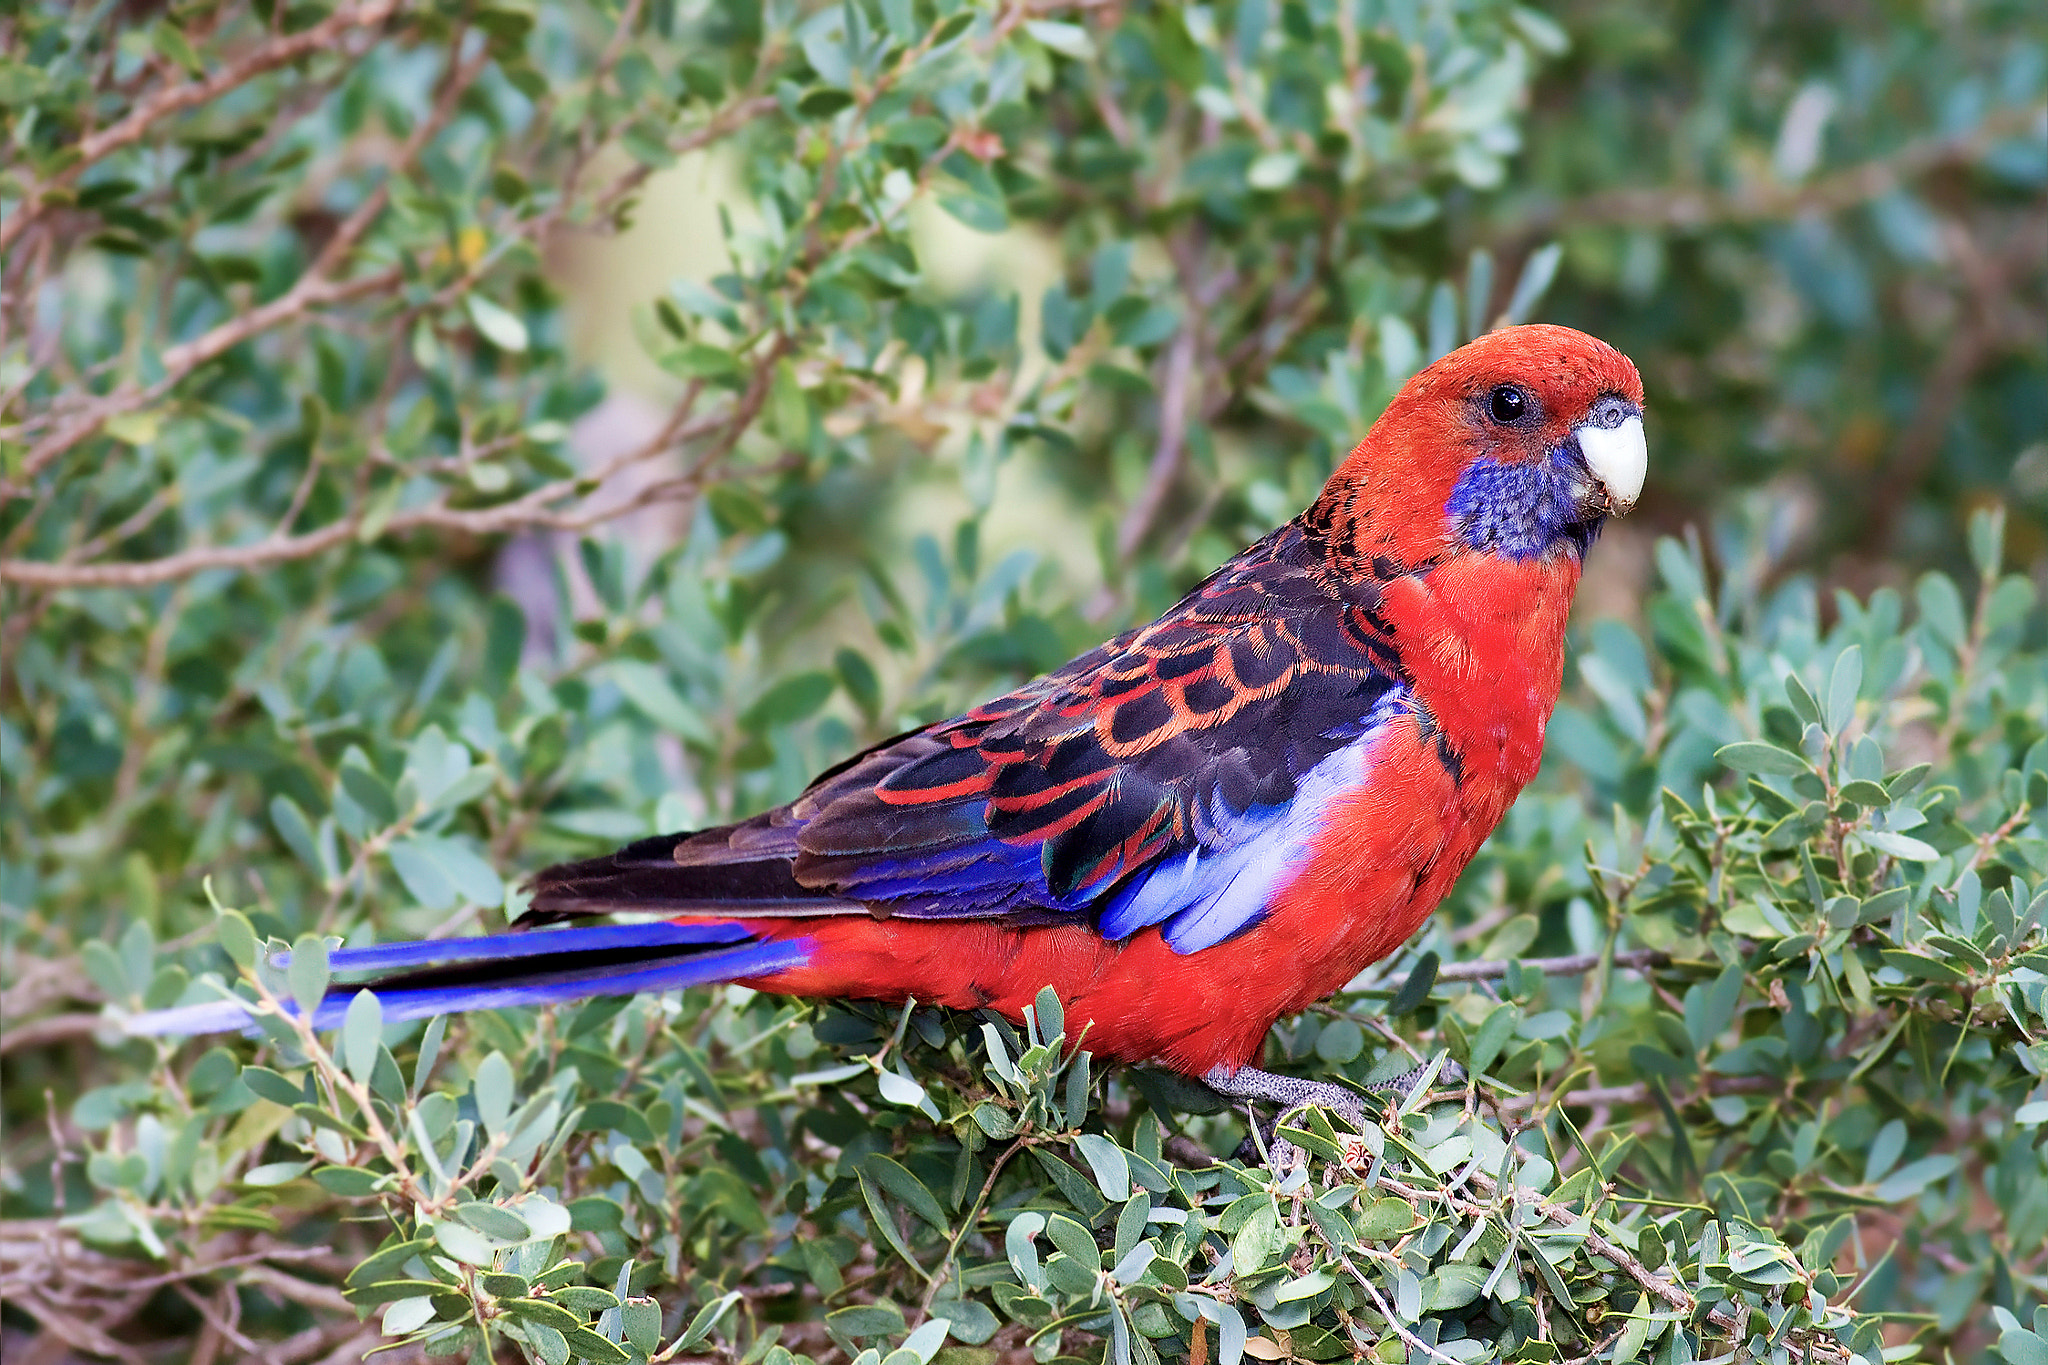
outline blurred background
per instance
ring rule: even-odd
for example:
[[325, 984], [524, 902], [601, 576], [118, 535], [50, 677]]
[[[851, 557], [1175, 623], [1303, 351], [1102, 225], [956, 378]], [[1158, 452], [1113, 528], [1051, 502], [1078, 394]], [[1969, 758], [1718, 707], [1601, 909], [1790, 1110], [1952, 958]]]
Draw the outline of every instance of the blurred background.
[[[1204, 373], [1193, 468], [1181, 470], [1156, 518], [1185, 524], [1218, 482], [1238, 501], [1247, 483], [1345, 448], [1387, 384], [1505, 309], [1533, 256], [1549, 283], [1519, 314], [1591, 330], [1635, 357], [1651, 391], [1656, 473], [1637, 519], [1611, 528], [1591, 590], [1601, 607], [1624, 612], [1647, 570], [1650, 541], [1744, 504], [1770, 507], [1782, 565], [1860, 590], [1908, 582], [1919, 567], [1962, 564], [1961, 527], [1970, 510], [1998, 499], [2012, 503], [2011, 550], [2038, 560], [2048, 479], [2043, 161], [2041, 26], [2025, 6], [1560, 5], [1509, 16], [1524, 29], [1523, 60], [1486, 76], [1499, 87], [1461, 161], [1389, 215], [1385, 203], [1353, 216], [1326, 314], [1299, 324], [1301, 363], [1274, 374]], [[1247, 196], [1226, 223], [1208, 222], [1185, 279], [1123, 195], [1144, 196], [1142, 182], [1100, 201], [1048, 204], [999, 232], [977, 231], [927, 201], [912, 208], [909, 234], [928, 285], [953, 298], [1013, 301], [1022, 389], [1045, 362], [1040, 303], [1046, 289], [1085, 277], [1100, 241], [1132, 233], [1136, 279], [1164, 293], [1203, 287], [1232, 301], [1253, 291], [1243, 257], [1257, 243], [1300, 246], [1308, 204]], [[654, 410], [679, 390], [640, 345], [633, 318], [668, 279], [707, 280], [731, 267], [720, 220], [754, 226], [739, 154], [698, 154], [648, 180], [631, 226], [617, 235], [564, 240], [548, 264], [568, 307], [570, 348], [626, 403]], [[1082, 552], [1081, 536], [1045, 537], [1048, 520], [1078, 528], [1138, 500], [1151, 432], [1100, 420], [1072, 450], [1028, 448], [1001, 474], [987, 538], [1051, 557], [1078, 596], [1123, 570]], [[891, 523], [900, 533], [958, 517], [944, 502], [955, 446], [913, 428], [887, 469]], [[1184, 178], [1189, 146], [1227, 140], [1234, 120], [1201, 112], [1210, 127], [1133, 133], [1134, 171]], [[1316, 423], [1321, 362], [1334, 351], [1356, 359], [1360, 407], [1338, 401], [1345, 420]], [[1193, 9], [1213, 24], [1277, 22], [1247, 11]], [[1246, 533], [1288, 504], [1277, 501], [1239, 518]], [[1371, 99], [1389, 102], [1390, 71], [1373, 69]], [[1057, 108], [1057, 87], [1033, 94]]]

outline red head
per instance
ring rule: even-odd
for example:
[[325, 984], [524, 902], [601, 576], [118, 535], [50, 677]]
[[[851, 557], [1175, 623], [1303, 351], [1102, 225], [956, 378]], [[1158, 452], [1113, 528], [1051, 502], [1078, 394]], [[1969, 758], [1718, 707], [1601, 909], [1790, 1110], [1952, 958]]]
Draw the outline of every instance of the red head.
[[1332, 477], [1308, 517], [1327, 526], [1339, 553], [1360, 561], [1382, 558], [1404, 567], [1467, 553], [1503, 555], [1518, 560], [1582, 554], [1608, 514], [1626, 513], [1640, 492], [1645, 468], [1641, 380], [1632, 362], [1604, 342], [1566, 327], [1536, 324], [1499, 329], [1443, 357], [1410, 380]]

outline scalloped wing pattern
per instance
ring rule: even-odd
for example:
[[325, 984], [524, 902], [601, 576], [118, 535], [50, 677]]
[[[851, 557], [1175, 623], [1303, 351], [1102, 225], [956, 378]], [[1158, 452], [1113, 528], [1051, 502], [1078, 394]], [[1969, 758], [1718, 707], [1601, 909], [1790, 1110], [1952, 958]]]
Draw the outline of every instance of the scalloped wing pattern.
[[1087, 921], [1112, 940], [1158, 924], [1176, 951], [1191, 952], [1252, 928], [1304, 854], [1332, 799], [1364, 781], [1376, 729], [1415, 702], [1380, 608], [1381, 583], [1335, 575], [1319, 530], [1298, 519], [1236, 556], [1153, 624], [1117, 637], [1052, 673], [960, 716], [889, 740], [825, 773], [795, 802], [730, 826], [640, 841], [606, 857], [550, 868], [536, 876], [529, 922], [622, 910], [754, 920], [864, 914], [920, 919], [997, 919], [1010, 926]]
[[1328, 798], [1362, 780], [1370, 731], [1407, 701], [1398, 657], [1376, 617], [1377, 585], [1333, 584], [1319, 547], [1299, 523], [1290, 523], [1231, 561], [1155, 623], [1112, 640], [1056, 672], [960, 716], [875, 749], [813, 787], [774, 826], [799, 884], [919, 919], [990, 916], [1066, 919], [1078, 910], [1100, 910], [1100, 931], [1114, 939], [1163, 921], [1177, 950], [1193, 951], [1256, 924], [1292, 849], [1312, 834]]

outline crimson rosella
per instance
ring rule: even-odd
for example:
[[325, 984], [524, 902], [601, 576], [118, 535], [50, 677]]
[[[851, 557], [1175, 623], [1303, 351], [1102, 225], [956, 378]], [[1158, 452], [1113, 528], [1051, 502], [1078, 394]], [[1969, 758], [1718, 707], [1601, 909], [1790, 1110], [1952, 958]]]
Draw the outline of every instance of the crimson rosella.
[[[1565, 625], [1584, 556], [1607, 516], [1629, 510], [1646, 476], [1641, 380], [1630, 360], [1592, 336], [1537, 324], [1498, 330], [1442, 358], [1410, 380], [1306, 511], [1226, 563], [1163, 615], [976, 709], [884, 742], [826, 771], [794, 802], [725, 827], [639, 840], [606, 857], [546, 868], [531, 883], [537, 920], [630, 913], [642, 921], [340, 950], [332, 968], [376, 983], [386, 1020], [729, 981], [788, 995], [923, 1002], [1017, 1018], [1050, 984], [1097, 1056], [1170, 1066], [1229, 1095], [1287, 1103], [1355, 1100], [1251, 1067], [1274, 1020], [1328, 995], [1403, 942], [1435, 908], [1539, 765], [1545, 728], [1560, 689]], [[242, 1007], [229, 1002], [164, 1012], [141, 1022], [149, 1032], [202, 1031], [247, 1023]], [[337, 1023], [355, 986], [340, 986], [317, 1011], [316, 1024]]]

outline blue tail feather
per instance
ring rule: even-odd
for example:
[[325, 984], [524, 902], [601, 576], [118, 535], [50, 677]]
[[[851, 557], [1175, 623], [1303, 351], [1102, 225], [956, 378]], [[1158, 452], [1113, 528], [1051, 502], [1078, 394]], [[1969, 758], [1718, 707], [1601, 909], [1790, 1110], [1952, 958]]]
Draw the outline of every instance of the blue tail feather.
[[[510, 982], [378, 992], [378, 999], [386, 1022], [421, 1019], [460, 1011], [567, 1003], [597, 996], [662, 992], [768, 974], [803, 965], [809, 958], [810, 940], [757, 943], [622, 972], [610, 967], [554, 972]], [[329, 996], [315, 1012], [315, 1027], [323, 1030], [340, 1026], [354, 989], [344, 988], [346, 994]]]
[[[379, 945], [335, 951], [330, 960], [337, 973], [396, 972], [382, 981], [333, 986], [314, 1012], [314, 1026], [322, 1030], [339, 1027], [357, 990], [375, 989], [385, 1022], [413, 1020], [459, 1011], [566, 1003], [598, 996], [667, 991], [770, 974], [803, 965], [811, 954], [812, 940], [760, 941], [741, 925], [714, 922], [680, 924], [661, 922]], [[150, 1012], [127, 1021], [126, 1030], [133, 1035], [183, 1035], [249, 1028], [253, 1017], [241, 1001], [222, 1000]], [[621, 962], [618, 953], [641, 950], [643, 955]]]
[[[527, 957], [633, 948], [657, 948], [742, 942], [753, 936], [743, 925], [714, 921], [683, 923], [660, 921], [637, 924], [609, 924], [538, 932], [401, 942], [335, 950], [330, 956], [330, 969], [343, 973], [385, 971], [476, 962], [506, 961]], [[288, 954], [279, 954], [278, 965], [288, 964]]]

